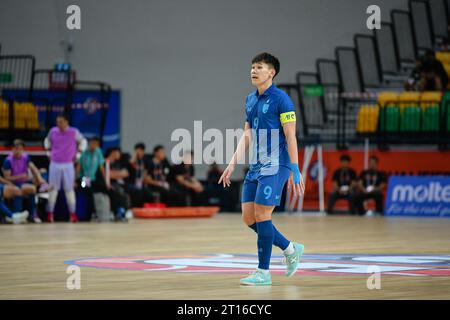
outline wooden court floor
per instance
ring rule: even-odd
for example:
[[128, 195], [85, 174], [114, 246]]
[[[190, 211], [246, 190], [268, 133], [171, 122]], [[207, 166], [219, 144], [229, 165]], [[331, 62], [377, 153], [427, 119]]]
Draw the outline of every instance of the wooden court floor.
[[[129, 224], [63, 223], [35, 225], [0, 225], [0, 299], [258, 299], [450, 299], [450, 276], [416, 276], [380, 275], [380, 289], [368, 290], [367, 285], [368, 274], [335, 274], [330, 275], [302, 274], [302, 270], [289, 280], [280, 274], [272, 274], [273, 287], [243, 287], [239, 285], [239, 278], [246, 275], [248, 271], [228, 272], [195, 272], [153, 271], [80, 267], [80, 290], [69, 290], [66, 286], [68, 261], [82, 258], [137, 257], [195, 257], [202, 254], [256, 254], [256, 235], [242, 224], [238, 214], [220, 214], [212, 218], [157, 220], [132, 220]], [[305, 246], [305, 255], [316, 254], [370, 254], [393, 255], [411, 254], [418, 255], [450, 255], [450, 219], [398, 218], [336, 216], [291, 216], [279, 214], [274, 217], [275, 225], [290, 239], [302, 242]], [[274, 247], [273, 254], [280, 254], [280, 250]]]

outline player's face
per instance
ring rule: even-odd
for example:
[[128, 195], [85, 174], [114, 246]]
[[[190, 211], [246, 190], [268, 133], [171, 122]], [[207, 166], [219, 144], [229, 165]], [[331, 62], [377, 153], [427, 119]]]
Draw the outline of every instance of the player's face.
[[252, 85], [256, 86], [257, 87], [274, 78], [275, 72], [274, 68], [270, 65], [263, 62], [258, 62], [253, 64], [252, 63], [251, 73], [251, 77]]
[[68, 122], [65, 118], [61, 117], [59, 117], [56, 119], [56, 123], [59, 129], [61, 130], [65, 130], [68, 126]]
[[13, 152], [14, 156], [19, 157], [22, 155], [23, 151], [23, 146], [19, 145], [17, 147], [16, 145], [13, 149]]
[[163, 149], [159, 149], [155, 154], [156, 158], [159, 160], [164, 160], [166, 156], [165, 155], [165, 150]]
[[377, 169], [377, 165], [378, 165], [377, 161], [373, 159], [371, 159], [369, 163], [369, 165], [370, 169], [375, 170]]
[[92, 152], [93, 151], [97, 148], [99, 147], [99, 145], [98, 141], [94, 140], [92, 141], [90, 141], [89, 144], [89, 148]]
[[143, 158], [145, 154], [145, 151], [142, 149], [139, 148], [135, 150], [136, 157], [139, 159]]
[[341, 163], [341, 167], [344, 168], [348, 168], [350, 164], [349, 161], [345, 160], [342, 160]]
[[112, 152], [110, 156], [111, 160], [114, 161], [119, 161], [121, 157], [121, 152], [117, 150], [116, 150]]

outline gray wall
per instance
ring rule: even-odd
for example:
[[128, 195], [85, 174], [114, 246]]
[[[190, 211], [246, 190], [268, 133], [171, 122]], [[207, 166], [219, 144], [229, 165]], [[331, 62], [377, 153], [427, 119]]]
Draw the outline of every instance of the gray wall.
[[[30, 53], [36, 55], [38, 67], [49, 67], [64, 57], [60, 41], [70, 39], [74, 41], [75, 48], [70, 60], [77, 71], [79, 79], [107, 81], [122, 92], [121, 138], [123, 148], [129, 152], [135, 142], [142, 140], [150, 146], [160, 142], [170, 149], [170, 134], [176, 128], [192, 129], [194, 120], [203, 120], [203, 128], [216, 128], [221, 129], [242, 127], [244, 120], [243, 99], [252, 88], [249, 81], [250, 61], [253, 54], [267, 50], [278, 56], [282, 64], [278, 82], [293, 81], [296, 71], [313, 71], [316, 57], [332, 57], [336, 45], [352, 45], [352, 35], [356, 32], [369, 32], [366, 28], [366, 7], [372, 3], [381, 6], [382, 20], [389, 21], [389, 11], [394, 8], [406, 9], [406, 0], [377, 1], [373, 0], [230, 0], [226, 1], [206, 0], [129, 0], [70, 0], [2, 0], [0, 6], [0, 40], [4, 53]], [[79, 4], [82, 12], [82, 30], [69, 32], [65, 26], [66, 8], [69, 4]]]

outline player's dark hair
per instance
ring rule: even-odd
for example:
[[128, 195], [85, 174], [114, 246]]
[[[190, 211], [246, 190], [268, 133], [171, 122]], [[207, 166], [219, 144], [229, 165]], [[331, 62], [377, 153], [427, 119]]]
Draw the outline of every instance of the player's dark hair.
[[155, 153], [162, 149], [163, 149], [165, 148], [161, 145], [156, 145], [153, 149], [153, 153]]
[[340, 161], [344, 161], [351, 162], [351, 157], [349, 155], [345, 154], [340, 156]]
[[278, 58], [266, 52], [264, 52], [255, 56], [252, 60], [252, 64], [260, 62], [263, 62], [267, 64], [272, 66], [275, 70], [276, 74], [275, 72], [274, 78], [279, 73], [280, 69], [280, 63], [278, 59]]
[[65, 113], [59, 113], [57, 116], [57, 118], [61, 118], [65, 119], [68, 123], [69, 121], [69, 119], [67, 114]]
[[23, 140], [19, 139], [15, 139], [13, 142], [13, 146], [16, 147], [20, 146], [25, 147], [25, 142]]
[[370, 157], [370, 160], [375, 160], [378, 164], [379, 162], [379, 160], [377, 156], [374, 155]]
[[108, 148], [105, 154], [105, 156], [106, 158], [110, 156], [112, 152], [113, 153], [114, 151], [118, 151], [121, 152], [120, 148], [118, 147], [111, 147], [109, 148]]
[[136, 143], [134, 147], [134, 150], [140, 149], [145, 151], [146, 147], [144, 143], [142, 142], [138, 142], [140, 143]]
[[95, 141], [100, 142], [100, 138], [98, 136], [94, 136], [88, 139], [89, 142]]

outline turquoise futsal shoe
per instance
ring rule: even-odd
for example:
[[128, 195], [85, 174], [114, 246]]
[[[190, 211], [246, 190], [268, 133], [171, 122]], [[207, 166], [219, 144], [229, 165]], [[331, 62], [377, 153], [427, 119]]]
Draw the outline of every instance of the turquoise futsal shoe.
[[294, 253], [290, 254], [285, 254], [286, 271], [285, 274], [286, 277], [290, 277], [295, 274], [296, 271], [302, 255], [304, 250], [304, 246], [303, 245], [298, 243], [293, 243], [294, 249]]
[[268, 286], [272, 284], [271, 276], [270, 273], [265, 273], [259, 270], [256, 270], [247, 277], [240, 280], [240, 284], [242, 285], [255, 286]]

